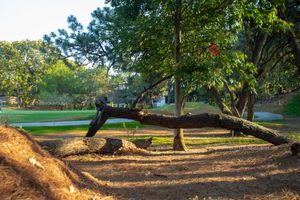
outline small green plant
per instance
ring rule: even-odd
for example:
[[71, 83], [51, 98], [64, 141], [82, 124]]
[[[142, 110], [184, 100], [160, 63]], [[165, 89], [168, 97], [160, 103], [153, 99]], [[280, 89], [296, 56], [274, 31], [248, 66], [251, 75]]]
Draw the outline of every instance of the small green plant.
[[126, 130], [127, 132], [127, 127], [125, 122], [122, 123], [124, 130]]

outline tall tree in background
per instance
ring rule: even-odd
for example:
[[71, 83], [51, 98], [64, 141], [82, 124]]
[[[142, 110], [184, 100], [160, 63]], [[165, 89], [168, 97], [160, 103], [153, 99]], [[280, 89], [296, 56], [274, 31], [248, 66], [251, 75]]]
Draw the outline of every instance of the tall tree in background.
[[[290, 26], [291, 25], [277, 16], [278, 11], [274, 5], [269, 1], [262, 0], [260, 1], [254, 1], [248, 0], [243, 7], [242, 18], [242, 23], [243, 27], [241, 32], [237, 35], [239, 39], [234, 48], [244, 53], [244, 57], [245, 65], [252, 65], [252, 71], [247, 71], [249, 78], [245, 79], [241, 77], [242, 73], [233, 73], [229, 76], [224, 76], [223, 84], [215, 85], [207, 88], [213, 95], [217, 104], [224, 113], [228, 113], [239, 117], [243, 115], [245, 109], [247, 108], [248, 116], [248, 120], [252, 121], [254, 116], [253, 108], [254, 104], [255, 89], [256, 85], [254, 80], [262, 82], [260, 80], [264, 74], [268, 73], [278, 67], [283, 63], [289, 60], [291, 54], [290, 50], [287, 46], [287, 41], [283, 36]], [[230, 61], [226, 64], [235, 63]], [[229, 99], [227, 104], [225, 99]], [[223, 91], [226, 91], [225, 96]]]
[[41, 41], [33, 41], [25, 40], [27, 41], [7, 42], [0, 42], [0, 67], [4, 70], [1, 70], [1, 79], [0, 86], [2, 90], [6, 92], [6, 95], [12, 95], [17, 97], [19, 106], [27, 106], [31, 104], [36, 100], [37, 90], [37, 84], [41, 79], [42, 76], [51, 65], [56, 62], [58, 55], [56, 49], [47, 45]]

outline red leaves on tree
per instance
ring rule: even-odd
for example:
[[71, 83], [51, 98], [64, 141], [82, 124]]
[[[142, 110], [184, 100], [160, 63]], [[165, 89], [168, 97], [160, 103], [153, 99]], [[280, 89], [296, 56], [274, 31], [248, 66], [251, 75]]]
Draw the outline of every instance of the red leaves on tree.
[[219, 54], [220, 50], [218, 46], [216, 44], [213, 43], [209, 46], [209, 50], [213, 57], [215, 57]]

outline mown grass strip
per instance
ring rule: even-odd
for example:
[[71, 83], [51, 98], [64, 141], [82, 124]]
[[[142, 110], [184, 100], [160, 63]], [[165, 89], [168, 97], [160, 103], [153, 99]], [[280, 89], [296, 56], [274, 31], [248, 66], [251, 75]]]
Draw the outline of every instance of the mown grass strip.
[[[65, 133], [73, 131], [87, 131], [89, 126], [90, 125], [81, 125], [77, 126], [65, 126], [45, 127], [23, 127], [24, 130], [29, 133], [33, 135], [41, 135], [49, 133]], [[138, 122], [123, 122], [125, 123], [120, 123], [104, 124], [104, 126], [100, 129], [103, 130], [131, 130], [143, 128], [147, 128], [149, 129], [154, 128], [154, 126], [144, 125]]]
[[52, 111], [30, 110], [5, 110], [5, 109], [1, 112], [0, 113], [0, 117], [2, 122], [15, 123], [21, 123], [40, 122], [61, 121], [82, 120], [88, 120], [92, 119], [95, 114], [95, 110], [74, 110]]
[[[197, 145], [202, 144], [200, 145], [219, 144], [264, 144], [268, 143], [264, 141], [256, 138], [248, 137], [207, 137], [203, 138], [196, 138], [190, 139], [192, 138], [186, 138], [185, 141], [187, 145]], [[173, 141], [173, 138], [169, 136], [154, 136], [156, 137], [152, 137], [152, 143], [155, 145], [172, 145]], [[131, 136], [125, 136], [121, 138], [131, 141], [138, 139], [147, 139], [151, 137], [150, 135], [148, 136], [135, 136], [137, 137]]]

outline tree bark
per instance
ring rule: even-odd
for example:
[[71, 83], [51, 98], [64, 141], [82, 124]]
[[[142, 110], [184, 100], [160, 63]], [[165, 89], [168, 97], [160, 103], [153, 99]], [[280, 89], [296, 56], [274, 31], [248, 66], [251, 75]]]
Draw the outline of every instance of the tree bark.
[[186, 128], [196, 128], [213, 127], [224, 128], [230, 130], [235, 130], [240, 131], [244, 133], [266, 141], [276, 145], [284, 144], [290, 142], [290, 140], [284, 137], [274, 130], [266, 128], [257, 124], [248, 121], [243, 119], [228, 115], [224, 114], [215, 114], [207, 113], [196, 115], [190, 115], [192, 116], [185, 115], [177, 117], [167, 116], [161, 115], [149, 114], [141, 110], [120, 108], [114, 108], [104, 104], [100, 105], [97, 105], [98, 110], [102, 110], [102, 114], [97, 116], [105, 116], [104, 118], [96, 119], [92, 121], [91, 128], [87, 131], [86, 137], [91, 137], [95, 135], [97, 131], [105, 122], [108, 117], [125, 118], [135, 120], [140, 122], [143, 124], [154, 125], [173, 129]]
[[168, 80], [168, 86], [167, 84], [168, 89], [167, 98], [167, 104], [170, 104], [171, 102], [171, 89], [172, 85], [171, 87], [172, 83], [171, 85], [171, 79]]
[[58, 157], [65, 157], [73, 155], [79, 155], [95, 153], [104, 154], [141, 154], [145, 155], [151, 153], [147, 151], [139, 148], [134, 144], [128, 141], [120, 139], [108, 138], [94, 138], [78, 137], [68, 139], [60, 140], [56, 140], [40, 142], [40, 145], [54, 155]]
[[294, 55], [294, 62], [297, 68], [297, 72], [300, 77], [300, 45], [297, 40], [297, 37], [294, 31], [292, 29], [289, 33], [290, 39], [290, 44], [292, 48], [292, 51]]
[[[181, 87], [181, 80], [175, 77], [175, 107], [176, 105], [175, 116], [178, 117], [179, 117], [183, 115], [183, 99]], [[187, 151], [187, 148], [184, 141], [184, 135], [182, 127], [174, 130], [173, 146], [173, 150], [180, 151]]]
[[[179, 69], [181, 64], [181, 12], [181, 8], [182, 4], [181, 0], [176, 0], [176, 9], [174, 17], [175, 33], [175, 51], [176, 69]], [[175, 116], [178, 117], [182, 115], [183, 113], [183, 98], [181, 84], [182, 86], [181, 78], [177, 73], [175, 76], [175, 107], [176, 105], [175, 112]], [[180, 128], [175, 130], [174, 131], [173, 150], [182, 151], [186, 151], [187, 149], [186, 144], [185, 146], [184, 138], [183, 129]]]
[[[251, 60], [253, 64], [254, 65], [258, 68], [260, 59], [261, 59], [263, 48], [267, 40], [267, 35], [268, 34], [260, 32], [262, 33], [259, 33], [256, 39], [255, 44], [253, 51]], [[239, 97], [236, 107], [240, 114], [240, 116], [243, 116], [244, 112], [245, 109], [249, 99], [249, 96], [252, 96], [250, 92], [249, 91], [249, 85], [246, 83], [245, 83]], [[249, 109], [253, 109], [254, 104], [252, 105], [250, 101], [250, 105], [247, 106], [249, 111]], [[254, 75], [257, 80], [260, 77], [256, 74], [258, 74], [259, 68], [258, 70], [257, 68], [257, 73]], [[261, 76], [262, 73], [263, 72], [259, 72]], [[250, 120], [251, 116], [250, 116], [246, 118], [249, 118]], [[251, 106], [253, 107], [251, 108], [249, 107]]]
[[253, 122], [254, 120], [254, 95], [251, 93], [249, 93], [248, 97], [247, 112], [247, 120]]

